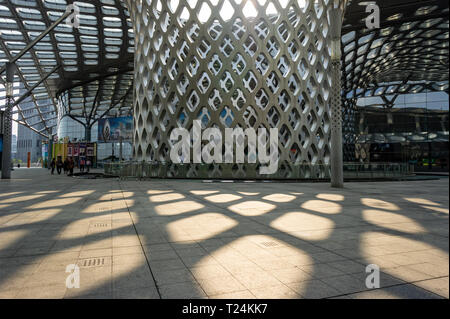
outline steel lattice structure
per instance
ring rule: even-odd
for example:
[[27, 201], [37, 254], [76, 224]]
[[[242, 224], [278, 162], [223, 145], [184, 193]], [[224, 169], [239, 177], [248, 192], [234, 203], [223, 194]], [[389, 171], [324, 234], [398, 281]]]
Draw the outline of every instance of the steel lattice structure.
[[[172, 130], [177, 127], [192, 128], [194, 120], [201, 120], [204, 127], [278, 128], [280, 133], [279, 153], [284, 177], [289, 177], [296, 164], [328, 165], [330, 156], [330, 117], [329, 106], [332, 82], [331, 75], [331, 53], [328, 49], [331, 41], [330, 25], [327, 16], [333, 2], [318, 1], [315, 5], [302, 1], [243, 2], [239, 4], [232, 1], [181, 1], [174, 7], [175, 2], [149, 1], [129, 1], [136, 34], [135, 79], [135, 156], [137, 160], [170, 162], [169, 153], [172, 143], [169, 138]], [[235, 165], [231, 172], [225, 173], [225, 165], [215, 165], [210, 170], [209, 177], [233, 177], [245, 175], [245, 165]], [[198, 176], [198, 165], [191, 165], [185, 176], [192, 177]], [[246, 6], [250, 6], [254, 16], [245, 16]], [[205, 16], [198, 16], [198, 12], [205, 12]], [[320, 174], [328, 174], [323, 169]]]
[[[127, 94], [133, 84], [133, 64], [134, 38], [128, 12], [123, 2], [119, 0], [81, 1], [63, 0], [0, 0], [0, 61], [4, 62], [9, 60], [65, 13], [70, 5], [75, 2], [80, 10], [80, 28], [72, 28], [64, 22], [60, 24], [17, 62], [18, 69], [16, 82], [22, 82], [25, 89], [29, 89], [56, 66], [60, 64], [61, 68], [35, 89], [25, 103], [32, 102], [38, 113], [30, 117], [24, 116], [20, 104], [14, 112], [19, 114], [18, 122], [45, 136], [56, 133], [58, 112], [60, 117], [67, 115], [88, 125], [106, 113], [117, 114], [131, 114], [132, 95]], [[4, 79], [0, 78], [0, 95], [3, 91]]]

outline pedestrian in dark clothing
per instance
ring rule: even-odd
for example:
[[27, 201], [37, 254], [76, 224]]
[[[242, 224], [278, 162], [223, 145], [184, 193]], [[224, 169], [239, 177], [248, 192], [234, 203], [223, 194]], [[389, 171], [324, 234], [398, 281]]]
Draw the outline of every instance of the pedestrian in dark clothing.
[[51, 174], [54, 175], [55, 167], [56, 167], [56, 163], [55, 159], [53, 159], [50, 165], [51, 169]]
[[61, 175], [63, 167], [63, 163], [61, 159], [58, 159], [57, 164], [57, 169], [58, 175]]
[[65, 174], [69, 173], [68, 172], [68, 158], [66, 158], [63, 164], [64, 175]]
[[73, 159], [71, 157], [68, 162], [69, 175], [67, 176], [73, 176], [73, 173], [75, 164]]

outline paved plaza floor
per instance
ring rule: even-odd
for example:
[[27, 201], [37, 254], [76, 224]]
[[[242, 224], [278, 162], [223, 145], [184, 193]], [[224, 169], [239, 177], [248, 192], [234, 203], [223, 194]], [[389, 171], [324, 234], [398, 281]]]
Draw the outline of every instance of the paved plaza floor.
[[[331, 189], [327, 183], [212, 183], [179, 180], [121, 181], [117, 179], [80, 179], [63, 176], [52, 176], [45, 169], [21, 169], [13, 172], [13, 181], [0, 181], [0, 298], [449, 298], [449, 178], [429, 181], [398, 182], [347, 183], [344, 190]], [[380, 268], [380, 289], [369, 289], [366, 285], [366, 267], [372, 263]], [[67, 289], [67, 266], [77, 264], [80, 270], [80, 288]]]

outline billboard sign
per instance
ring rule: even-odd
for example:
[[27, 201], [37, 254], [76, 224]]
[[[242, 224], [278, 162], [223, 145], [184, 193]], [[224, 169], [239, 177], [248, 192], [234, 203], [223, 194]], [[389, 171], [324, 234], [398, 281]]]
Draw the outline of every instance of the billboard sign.
[[122, 138], [122, 141], [127, 141], [131, 142], [133, 138], [133, 117], [120, 117], [116, 118], [108, 118], [99, 120], [98, 129], [98, 138], [99, 142], [111, 143], [115, 143], [120, 142], [120, 138]]

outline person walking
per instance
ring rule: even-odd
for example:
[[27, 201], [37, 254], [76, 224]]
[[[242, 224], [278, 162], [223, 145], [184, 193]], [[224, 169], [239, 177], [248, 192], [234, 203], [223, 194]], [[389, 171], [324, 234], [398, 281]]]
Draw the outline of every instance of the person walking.
[[84, 172], [85, 164], [85, 160], [86, 159], [82, 158], [80, 160], [80, 172]]
[[67, 157], [64, 161], [63, 166], [64, 174], [67, 174], [68, 172], [68, 159]]
[[68, 162], [68, 166], [69, 172], [68, 176], [73, 176], [74, 169], [75, 163], [73, 159], [74, 158], [70, 158]]
[[86, 165], [87, 173], [91, 172], [90, 171], [90, 167], [92, 164], [91, 160], [89, 157], [86, 161]]
[[61, 159], [58, 159], [56, 166], [57, 164], [57, 171], [58, 175], [61, 175], [63, 167], [63, 163]]
[[51, 174], [54, 175], [55, 167], [56, 167], [56, 163], [55, 159], [52, 159], [52, 161], [50, 165], [51, 169]]

